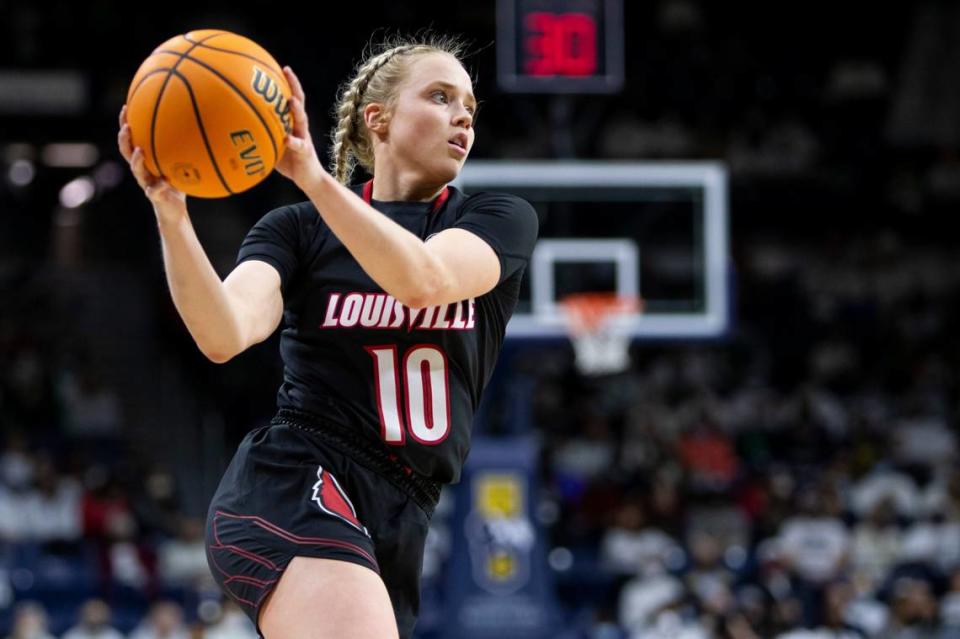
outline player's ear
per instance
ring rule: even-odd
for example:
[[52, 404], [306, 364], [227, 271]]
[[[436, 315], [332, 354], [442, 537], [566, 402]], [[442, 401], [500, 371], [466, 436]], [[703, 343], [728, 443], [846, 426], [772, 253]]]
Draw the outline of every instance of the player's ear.
[[363, 117], [365, 125], [371, 132], [379, 134], [386, 134], [389, 121], [388, 112], [383, 103], [372, 102], [368, 104], [363, 110]]

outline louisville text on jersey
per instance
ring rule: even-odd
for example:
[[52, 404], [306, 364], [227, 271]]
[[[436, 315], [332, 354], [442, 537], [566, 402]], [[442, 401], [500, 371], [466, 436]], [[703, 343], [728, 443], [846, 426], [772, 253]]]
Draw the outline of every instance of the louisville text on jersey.
[[325, 315], [321, 328], [351, 328], [358, 327], [370, 329], [397, 329], [405, 326], [408, 332], [415, 329], [430, 330], [472, 330], [475, 326], [475, 304], [473, 298], [452, 303], [418, 309], [412, 309], [404, 305], [386, 293], [329, 293]]

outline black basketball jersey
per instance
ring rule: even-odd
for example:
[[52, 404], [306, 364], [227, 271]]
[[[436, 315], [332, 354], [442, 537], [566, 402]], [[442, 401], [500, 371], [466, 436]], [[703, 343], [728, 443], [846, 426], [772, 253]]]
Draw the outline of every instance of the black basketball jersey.
[[424, 240], [446, 228], [464, 228], [487, 242], [500, 258], [500, 281], [493, 290], [478, 298], [425, 309], [409, 309], [383, 291], [365, 272], [337, 237], [330, 231], [311, 202], [302, 202], [270, 211], [250, 230], [240, 249], [237, 263], [252, 259], [267, 262], [279, 271], [284, 304], [281, 350], [285, 377], [278, 393], [278, 407], [308, 411], [357, 429], [360, 434], [388, 445], [399, 458], [417, 472], [439, 482], [456, 482], [469, 447], [472, 419], [503, 342], [506, 326], [517, 301], [523, 272], [533, 250], [539, 224], [531, 204], [513, 195], [488, 192], [469, 196], [450, 186], [433, 202], [372, 202], [372, 183], [351, 187], [382, 213]]

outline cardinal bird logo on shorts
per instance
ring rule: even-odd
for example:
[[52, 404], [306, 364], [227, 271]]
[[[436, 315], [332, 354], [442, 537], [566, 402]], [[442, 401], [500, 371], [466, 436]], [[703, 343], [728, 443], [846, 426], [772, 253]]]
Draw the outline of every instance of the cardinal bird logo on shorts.
[[318, 465], [317, 475], [318, 480], [313, 486], [312, 500], [316, 501], [321, 510], [346, 522], [369, 537], [369, 533], [357, 518], [356, 512], [351, 502], [333, 475]]

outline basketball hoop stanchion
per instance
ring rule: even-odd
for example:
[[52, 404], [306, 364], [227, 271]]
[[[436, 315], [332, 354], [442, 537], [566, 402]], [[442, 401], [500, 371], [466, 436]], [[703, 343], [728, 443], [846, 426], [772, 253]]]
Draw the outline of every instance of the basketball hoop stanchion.
[[575, 364], [580, 373], [587, 376], [595, 376], [619, 373], [628, 369], [630, 364], [629, 355], [630, 331], [623, 321], [627, 316], [642, 312], [642, 302], [641, 298], [620, 296], [615, 293], [603, 293], [591, 292], [571, 294], [565, 297], [559, 303], [570, 339], [573, 344], [576, 358]]

